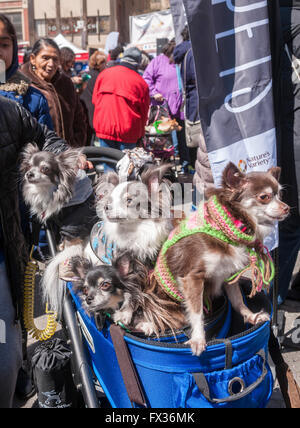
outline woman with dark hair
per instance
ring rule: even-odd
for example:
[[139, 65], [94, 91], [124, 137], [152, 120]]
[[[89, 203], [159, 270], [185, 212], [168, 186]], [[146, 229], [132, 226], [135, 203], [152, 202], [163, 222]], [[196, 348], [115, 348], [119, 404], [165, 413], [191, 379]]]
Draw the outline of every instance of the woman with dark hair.
[[70, 146], [75, 147], [86, 146], [86, 121], [84, 112], [73, 84], [70, 78], [60, 70], [60, 51], [58, 46], [52, 39], [46, 38], [41, 38], [33, 45], [29, 63], [24, 64], [21, 69], [24, 74], [31, 80], [33, 86], [41, 91], [47, 99], [51, 115], [56, 133], [67, 141]]
[[49, 129], [53, 129], [53, 125], [49, 110], [48, 104], [46, 99], [40, 91], [31, 86], [30, 80], [18, 70], [19, 66], [18, 57], [18, 48], [16, 32], [14, 27], [8, 18], [4, 15], [0, 13], [0, 57], [5, 63], [5, 82], [0, 84], [0, 95], [17, 102], [27, 109], [38, 121], [39, 123], [47, 125]]

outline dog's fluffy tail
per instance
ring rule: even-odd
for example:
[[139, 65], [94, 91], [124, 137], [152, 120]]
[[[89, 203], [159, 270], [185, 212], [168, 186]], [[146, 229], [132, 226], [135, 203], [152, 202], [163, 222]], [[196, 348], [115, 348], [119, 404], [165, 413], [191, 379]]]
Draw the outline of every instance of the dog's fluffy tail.
[[47, 267], [43, 276], [41, 284], [42, 288], [43, 297], [44, 301], [50, 305], [51, 310], [55, 311], [60, 319], [62, 312], [63, 301], [65, 292], [64, 280], [63, 282], [59, 277], [59, 266], [63, 263], [75, 256], [82, 256], [83, 252], [83, 245], [74, 245], [64, 249], [61, 253], [59, 253], [52, 259], [50, 263]]

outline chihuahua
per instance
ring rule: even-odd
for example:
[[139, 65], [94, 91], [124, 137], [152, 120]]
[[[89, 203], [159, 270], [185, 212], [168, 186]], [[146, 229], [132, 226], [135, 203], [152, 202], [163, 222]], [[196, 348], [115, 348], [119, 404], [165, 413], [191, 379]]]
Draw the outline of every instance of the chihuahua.
[[148, 271], [142, 263], [132, 257], [130, 253], [126, 252], [114, 260], [112, 266], [105, 265], [99, 266], [93, 266], [89, 260], [81, 257], [75, 257], [71, 259], [71, 266], [74, 273], [78, 276], [79, 280], [74, 282], [74, 291], [78, 293], [81, 300], [82, 306], [89, 316], [94, 315], [101, 311], [105, 311], [111, 313], [114, 323], [120, 323], [133, 331], [141, 332], [147, 336], [154, 334], [158, 337], [167, 329], [173, 330], [183, 328], [185, 320], [184, 312], [178, 308], [178, 304], [170, 303], [178, 309], [175, 318], [160, 298], [154, 294], [143, 291], [144, 286], [148, 281]]
[[77, 174], [77, 166], [81, 151], [73, 149], [69, 149], [57, 155], [49, 151], [40, 151], [36, 144], [28, 144], [23, 153], [20, 169], [23, 179], [23, 194], [25, 203], [29, 205], [32, 215], [36, 215], [40, 222], [45, 222], [54, 215], [60, 212], [64, 205], [68, 203], [73, 195], [73, 191]]
[[[267, 172], [252, 172], [246, 175], [242, 174], [233, 163], [229, 163], [223, 173], [222, 187], [217, 189], [210, 189], [207, 194], [208, 202], [202, 203], [196, 213], [192, 214], [185, 224], [185, 232], [182, 234], [183, 226], [172, 232], [172, 239], [173, 245], [164, 246], [157, 261], [154, 276], [157, 289], [158, 285], [169, 294], [168, 286], [173, 287], [173, 296], [179, 297], [185, 306], [187, 321], [193, 330], [189, 343], [191, 347], [193, 354], [199, 356], [206, 348], [206, 342], [203, 322], [204, 300], [210, 301], [222, 293], [223, 284], [236, 273], [244, 270], [250, 263], [254, 270], [253, 261], [254, 253], [249, 251], [254, 248], [267, 264], [266, 257], [262, 250], [262, 242], [272, 231], [276, 223], [285, 219], [289, 213], [289, 207], [280, 200], [280, 192], [281, 188], [278, 182], [281, 168], [272, 168]], [[234, 309], [244, 317], [245, 322], [255, 325], [259, 323], [269, 321], [269, 314], [262, 312], [254, 314], [245, 306], [238, 283], [233, 280], [225, 285], [225, 289]], [[181, 232], [181, 238], [176, 239], [176, 232]], [[253, 284], [252, 296], [257, 292]], [[235, 227], [228, 227], [229, 223]], [[193, 227], [195, 232], [190, 232]]]
[[164, 180], [164, 174], [172, 167], [169, 164], [160, 166], [151, 166], [141, 174], [141, 181], [120, 182], [118, 175], [114, 173], [107, 174], [99, 183], [96, 189], [96, 195], [97, 203], [96, 208], [98, 217], [103, 219], [103, 231], [108, 241], [115, 243], [118, 252], [130, 251], [135, 257], [142, 262], [147, 262], [154, 263], [161, 247], [163, 243], [173, 228], [173, 224], [170, 212], [172, 201], [171, 191], [168, 185]]

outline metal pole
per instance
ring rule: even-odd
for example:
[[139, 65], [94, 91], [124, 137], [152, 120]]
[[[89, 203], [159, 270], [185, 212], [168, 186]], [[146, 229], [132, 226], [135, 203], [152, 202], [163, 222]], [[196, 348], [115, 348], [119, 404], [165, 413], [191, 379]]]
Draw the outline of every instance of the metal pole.
[[[72, 299], [69, 292], [65, 296], [63, 308], [63, 319], [67, 334], [69, 339], [68, 344], [70, 345], [72, 352], [72, 361], [74, 365], [75, 372], [78, 376], [81, 383], [76, 387], [81, 390], [87, 408], [99, 408], [100, 404], [97, 398], [94, 384], [89, 364], [88, 364], [84, 347], [83, 340], [79, 326]], [[46, 226], [46, 236], [51, 256], [53, 257], [57, 254], [54, 236], [50, 228]]]
[[83, 344], [83, 341], [80, 329], [79, 330], [78, 322], [74, 308], [72, 299], [69, 293], [67, 293], [64, 303], [63, 313], [64, 321], [69, 339], [69, 344], [71, 347], [73, 356], [72, 360], [75, 366], [76, 373], [80, 376], [81, 384], [77, 386], [81, 391], [87, 408], [99, 408], [100, 404], [95, 391], [95, 386], [91, 374], [90, 368], [87, 361]]

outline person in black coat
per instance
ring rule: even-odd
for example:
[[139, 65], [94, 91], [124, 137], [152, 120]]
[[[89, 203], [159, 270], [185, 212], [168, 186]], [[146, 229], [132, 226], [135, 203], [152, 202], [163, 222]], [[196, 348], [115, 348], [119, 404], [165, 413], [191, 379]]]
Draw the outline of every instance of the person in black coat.
[[[176, 46], [173, 53], [175, 63], [181, 65], [181, 76], [185, 92], [185, 119], [191, 122], [197, 122], [200, 120], [199, 107], [199, 101], [196, 72], [194, 58], [189, 33], [187, 25], [182, 32], [183, 42]], [[213, 185], [213, 178], [208, 158], [204, 138], [199, 138], [199, 148], [190, 148], [189, 153], [191, 164], [195, 169], [194, 186], [201, 195], [207, 186]], [[196, 203], [196, 194], [195, 192], [194, 199]]]
[[97, 79], [100, 73], [106, 68], [107, 62], [107, 58], [105, 53], [100, 51], [95, 51], [90, 58], [89, 63], [89, 73], [91, 78], [88, 82], [86, 87], [80, 97], [80, 100], [88, 117], [88, 146], [91, 141], [95, 135], [95, 132], [93, 127], [94, 107], [92, 100], [94, 87]]
[[0, 96], [0, 237], [0, 408], [11, 407], [16, 384], [17, 375], [22, 363], [22, 350], [20, 320], [22, 315], [23, 299], [22, 292], [25, 266], [28, 260], [27, 248], [20, 221], [18, 174], [18, 164], [20, 154], [28, 142], [35, 142], [42, 149], [58, 153], [68, 148], [65, 142], [45, 126], [38, 123], [28, 111], [15, 102]]
[[[281, 181], [284, 187], [283, 192], [284, 201], [292, 207], [290, 215], [279, 227], [279, 268], [278, 279], [279, 287], [278, 304], [282, 304], [287, 297], [296, 300], [300, 301], [300, 272], [292, 283], [293, 274], [300, 249], [300, 138], [300, 70], [299, 66], [300, 52], [300, 11], [298, 2], [280, 0], [280, 10], [282, 30], [282, 36], [280, 80], [280, 118], [281, 142], [278, 151], [279, 164], [282, 168]], [[288, 290], [291, 283], [291, 291]]]

